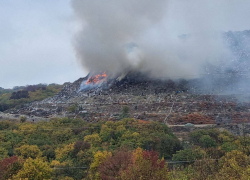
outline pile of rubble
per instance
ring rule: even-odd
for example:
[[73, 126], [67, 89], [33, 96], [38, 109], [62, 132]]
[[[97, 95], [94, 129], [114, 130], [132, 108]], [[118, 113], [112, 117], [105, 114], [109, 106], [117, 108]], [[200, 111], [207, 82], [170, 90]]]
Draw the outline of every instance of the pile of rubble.
[[[8, 110], [7, 113], [18, 115], [23, 114], [32, 117], [40, 117], [44, 118], [57, 117], [77, 117], [82, 118], [89, 122], [95, 122], [103, 119], [108, 120], [118, 120], [124, 106], [128, 106], [130, 110], [130, 116], [139, 119], [157, 121], [172, 125], [189, 123], [198, 124], [222, 124], [248, 122], [250, 121], [250, 98], [245, 96], [241, 98], [245, 101], [239, 101], [239, 95], [222, 95], [221, 90], [232, 88], [235, 86], [228, 82], [235, 82], [236, 75], [228, 76], [227, 73], [221, 82], [221, 74], [213, 76], [215, 83], [206, 85], [207, 81], [206, 76], [202, 79], [188, 80], [190, 81], [182, 80], [151, 79], [144, 74], [136, 73], [129, 73], [123, 78], [108, 78], [103, 84], [86, 89], [84, 82], [88, 80], [89, 76], [81, 78], [74, 82], [66, 84], [60, 93], [52, 97], [39, 102], [33, 102], [21, 108]], [[245, 31], [240, 33], [237, 32], [233, 33], [229, 32], [224, 34], [224, 39], [229, 45], [235, 56], [239, 58], [239, 62], [243, 62], [245, 69], [250, 61], [250, 51], [246, 48], [248, 45], [247, 39], [250, 39], [250, 31]], [[240, 69], [242, 64], [238, 63], [235, 67]], [[236, 73], [236, 68], [231, 71]]]
[[[237, 103], [237, 98], [232, 95], [211, 95], [195, 94], [189, 91], [190, 87], [186, 81], [156, 80], [135, 78], [126, 78], [121, 81], [112, 81], [103, 88], [98, 87], [90, 90], [79, 91], [81, 84], [87, 77], [78, 80], [73, 83], [66, 84], [62, 91], [55, 96], [44, 100], [40, 102], [34, 102], [22, 108], [9, 110], [8, 113], [15, 114], [24, 114], [30, 117], [35, 116], [46, 118], [55, 117], [77, 117], [82, 118], [89, 122], [95, 122], [101, 120], [118, 120], [124, 106], [128, 106], [130, 110], [130, 117], [143, 120], [157, 121], [169, 124], [184, 124], [188, 123], [199, 124], [222, 124], [243, 122], [249, 122], [250, 118], [250, 104], [246, 103]], [[75, 111], [69, 110], [71, 106], [75, 106]]]

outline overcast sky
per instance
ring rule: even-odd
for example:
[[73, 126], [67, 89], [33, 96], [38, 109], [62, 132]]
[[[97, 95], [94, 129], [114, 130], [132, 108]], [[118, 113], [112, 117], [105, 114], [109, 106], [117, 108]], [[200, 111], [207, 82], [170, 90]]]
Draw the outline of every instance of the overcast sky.
[[70, 5], [70, 0], [1, 0], [0, 3], [0, 87], [9, 88], [15, 86], [42, 83], [62, 83], [75, 80], [87, 74], [81, 68], [76, 59], [74, 51], [71, 43], [73, 34], [76, 28], [73, 16], [73, 11]]
[[[78, 27], [74, 15], [70, 0], [0, 0], [0, 87], [10, 88], [14, 86], [42, 83], [62, 83], [75, 80], [86, 75], [88, 71], [84, 71], [77, 59], [72, 44], [72, 39]], [[197, 0], [170, 0], [167, 10], [166, 25], [165, 32], [175, 35], [179, 35], [183, 33], [193, 33], [195, 26], [204, 27], [204, 29], [213, 27], [214, 30], [241, 30], [250, 29], [249, 16], [250, 18], [250, 1], [246, 0], [211, 0], [207, 1]], [[208, 17], [213, 15], [213, 19]], [[208, 24], [210, 27], [205, 26]]]

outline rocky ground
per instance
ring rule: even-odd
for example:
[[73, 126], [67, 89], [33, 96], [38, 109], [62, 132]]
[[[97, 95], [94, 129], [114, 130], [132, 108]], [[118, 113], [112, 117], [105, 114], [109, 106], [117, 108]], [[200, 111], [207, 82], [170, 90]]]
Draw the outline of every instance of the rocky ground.
[[[84, 119], [89, 122], [95, 122], [103, 119], [110, 120], [118, 120], [124, 106], [128, 106], [130, 110], [128, 115], [137, 119], [157, 121], [172, 125], [177, 125], [189, 123], [198, 124], [225, 124], [232, 123], [249, 122], [250, 118], [250, 103], [238, 101], [236, 96], [232, 95], [213, 95], [195, 94], [189, 91], [190, 87], [188, 87], [186, 81], [181, 81], [175, 82], [168, 80], [136, 80], [132, 78], [128, 78], [120, 81], [105, 82], [105, 85], [88, 90], [79, 91], [81, 83], [88, 78], [81, 78], [73, 83], [66, 84], [62, 91], [55, 96], [44, 100], [40, 102], [33, 102], [20, 109], [10, 109], [7, 113], [15, 115], [24, 114], [31, 118], [36, 117], [48, 118], [53, 117], [79, 117]], [[75, 111], [69, 110], [70, 106], [76, 106]]]
[[[21, 114], [27, 116], [28, 120], [35, 121], [42, 119], [45, 120], [52, 117], [66, 117], [81, 118], [89, 122], [96, 122], [102, 120], [116, 120], [121, 117], [122, 111], [125, 106], [129, 107], [129, 116], [138, 119], [149, 121], [157, 121], [168, 124], [174, 129], [182, 128], [182, 131], [190, 131], [184, 125], [190, 123], [207, 127], [211, 124], [219, 126], [223, 125], [237, 134], [242, 134], [242, 130], [239, 126], [235, 124], [250, 123], [250, 96], [243, 91], [242, 94], [232, 94], [238, 92], [240, 80], [245, 82], [244, 85], [250, 83], [247, 74], [237, 73], [241, 70], [248, 67], [250, 55], [249, 45], [250, 31], [244, 31], [242, 32], [229, 32], [224, 34], [225, 40], [237, 59], [240, 60], [235, 62], [242, 62], [234, 65], [234, 69], [231, 69], [230, 73], [209, 75], [197, 80], [174, 80], [154, 79], [148, 78], [145, 74], [131, 73], [127, 74], [124, 78], [108, 78], [100, 84], [91, 86], [87, 86], [83, 83], [90, 77], [81, 78], [74, 82], [66, 84], [60, 93], [55, 96], [39, 102], [34, 102], [26, 105], [22, 108], [16, 109], [11, 109], [0, 115], [0, 117], [19, 118]], [[213, 84], [207, 83], [213, 78]]]

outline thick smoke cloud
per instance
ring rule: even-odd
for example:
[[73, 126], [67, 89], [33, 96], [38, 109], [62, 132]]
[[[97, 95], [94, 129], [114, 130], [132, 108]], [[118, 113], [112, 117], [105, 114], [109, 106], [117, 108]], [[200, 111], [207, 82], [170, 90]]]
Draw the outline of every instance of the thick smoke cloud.
[[234, 65], [234, 57], [222, 37], [222, 32], [232, 30], [241, 30], [250, 29], [249, 24], [246, 18], [250, 17], [249, 8], [250, 3], [243, 0], [202, 0], [159, 0], [155, 1], [149, 0], [72, 0], [72, 5], [81, 28], [75, 37], [73, 43], [78, 57], [86, 70], [94, 72], [105, 71], [109, 74], [116, 75], [123, 74], [133, 70], [147, 73], [154, 77], [179, 78], [191, 78], [198, 77], [202, 74], [206, 74], [213, 73], [213, 69], [221, 70], [223, 72]]

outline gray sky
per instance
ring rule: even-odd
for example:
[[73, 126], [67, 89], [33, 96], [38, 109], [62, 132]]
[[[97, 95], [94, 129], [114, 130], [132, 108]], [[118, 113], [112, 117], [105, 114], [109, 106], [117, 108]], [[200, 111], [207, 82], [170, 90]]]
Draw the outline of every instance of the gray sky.
[[[62, 83], [75, 80], [86, 75], [87, 73], [77, 59], [72, 44], [73, 37], [77, 30], [82, 27], [78, 26], [74, 16], [74, 11], [71, 5], [78, 2], [77, 0], [39, 0], [0, 0], [0, 87], [10, 88], [14, 86], [41, 83]], [[222, 31], [250, 29], [250, 24], [249, 20], [250, 14], [250, 1], [244, 0], [169, 0], [165, 15], [162, 21], [165, 23], [165, 28], [157, 29], [157, 24], [151, 28], [150, 33], [146, 34], [150, 42], [158, 44], [160, 43], [154, 39], [160, 34], [169, 34], [169, 36], [176, 36], [185, 33], [195, 33], [196, 29], [199, 31], [206, 29]], [[95, 1], [101, 3], [100, 8], [105, 4], [104, 0], [89, 0], [90, 4]], [[82, 8], [84, 11], [84, 3]], [[157, 3], [157, 1], [152, 2]]]
[[75, 80], [87, 74], [81, 68], [76, 59], [71, 40], [76, 27], [71, 6], [69, 0], [2, 0], [0, 3], [0, 87], [10, 88], [14, 86], [41, 83], [62, 83]]

